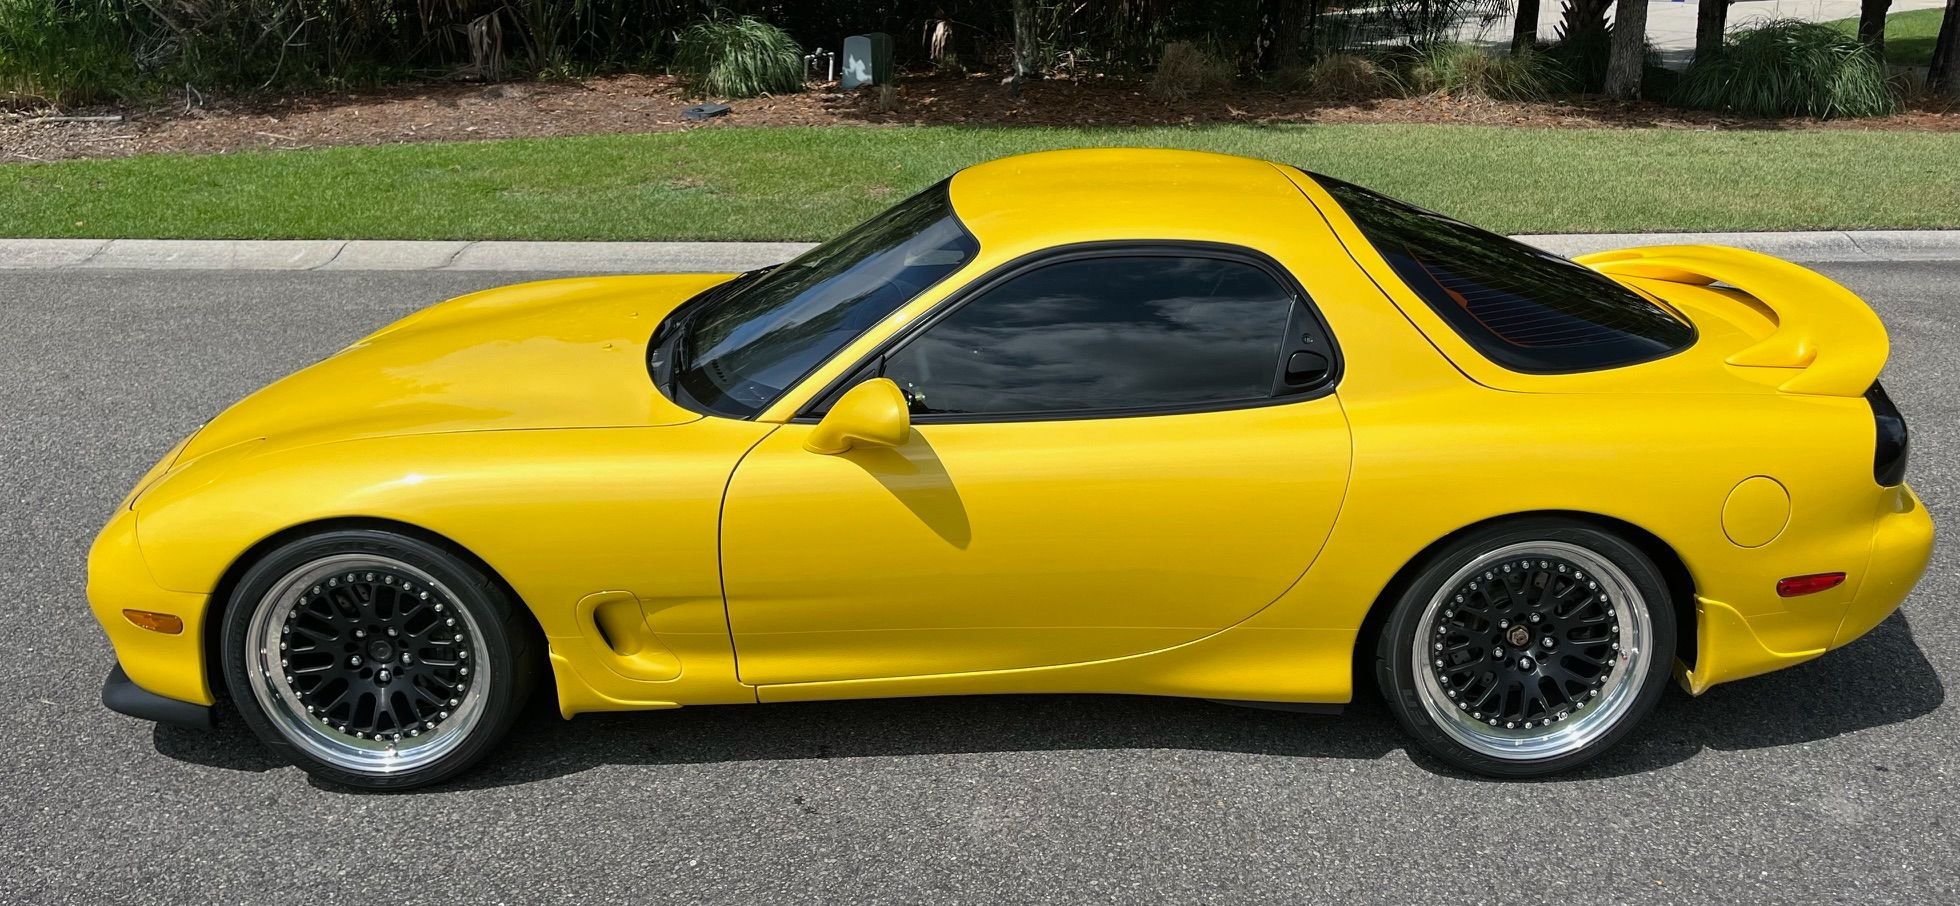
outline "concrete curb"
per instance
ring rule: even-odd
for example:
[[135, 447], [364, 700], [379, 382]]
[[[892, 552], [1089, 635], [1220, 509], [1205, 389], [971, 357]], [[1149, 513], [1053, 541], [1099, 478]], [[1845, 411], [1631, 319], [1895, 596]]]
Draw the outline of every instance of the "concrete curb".
[[[581, 242], [302, 240], [0, 239], [0, 269], [174, 269], [328, 271], [397, 270], [507, 271], [593, 273], [725, 272], [745, 270], [785, 260], [810, 247], [806, 242]], [[1960, 260], [1960, 230], [1940, 231], [1859, 231], [1524, 235], [1517, 238], [1565, 256], [1632, 245], [1673, 244], [1714, 244], [1738, 246], [1804, 262]]]
[[1798, 261], [1831, 262], [1934, 260], [1960, 260], [1960, 230], [1856, 231], [1688, 233], [1523, 235], [1514, 237], [1558, 254], [1569, 256], [1629, 246], [1672, 244], [1708, 244], [1740, 247]]

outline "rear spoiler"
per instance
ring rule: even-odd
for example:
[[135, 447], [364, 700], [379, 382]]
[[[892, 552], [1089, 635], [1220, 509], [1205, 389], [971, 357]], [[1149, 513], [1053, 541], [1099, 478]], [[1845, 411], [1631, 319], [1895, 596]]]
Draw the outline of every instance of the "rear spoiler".
[[1572, 260], [1605, 275], [1704, 286], [1719, 282], [1755, 298], [1771, 311], [1777, 326], [1769, 336], [1727, 357], [1728, 365], [1802, 369], [1778, 387], [1786, 393], [1862, 397], [1875, 382], [1889, 355], [1889, 339], [1881, 320], [1861, 298], [1823, 275], [1778, 258], [1743, 249], [1708, 245], [1676, 245], [1628, 248], [1578, 256]]

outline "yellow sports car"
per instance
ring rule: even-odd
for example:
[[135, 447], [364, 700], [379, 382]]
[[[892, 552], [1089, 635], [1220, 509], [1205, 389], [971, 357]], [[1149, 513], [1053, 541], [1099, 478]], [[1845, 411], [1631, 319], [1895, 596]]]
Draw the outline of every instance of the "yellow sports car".
[[1082, 150], [1007, 158], [963, 171], [787, 264], [743, 274], [607, 277], [529, 283], [465, 296], [406, 317], [240, 401], [167, 453], [120, 505], [90, 552], [88, 598], [119, 659], [103, 693], [109, 708], [147, 718], [204, 724], [220, 697], [270, 746], [316, 776], [362, 788], [410, 788], [455, 775], [494, 748], [537, 685], [553, 689], [561, 713], [965, 693], [1131, 693], [1294, 705], [1346, 703], [1370, 677], [1420, 745], [1454, 766], [1496, 776], [1540, 775], [1589, 761], [1631, 733], [1673, 675], [1691, 691], [1799, 663], [1856, 639], [1897, 608], [1930, 559], [1932, 520], [1905, 482], [1906, 424], [1877, 382], [1889, 340], [1864, 302], [1813, 271], [1745, 250], [1700, 246], [1634, 248], [1566, 260], [1343, 182], [1268, 162], [1170, 150]]

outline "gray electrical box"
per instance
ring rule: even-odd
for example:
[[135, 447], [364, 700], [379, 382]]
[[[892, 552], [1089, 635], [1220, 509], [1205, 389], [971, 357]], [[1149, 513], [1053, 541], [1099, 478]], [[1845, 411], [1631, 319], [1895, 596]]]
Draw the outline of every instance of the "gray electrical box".
[[869, 85], [883, 85], [892, 83], [892, 39], [885, 32], [847, 37], [843, 44], [840, 84], [842, 88], [849, 89]]

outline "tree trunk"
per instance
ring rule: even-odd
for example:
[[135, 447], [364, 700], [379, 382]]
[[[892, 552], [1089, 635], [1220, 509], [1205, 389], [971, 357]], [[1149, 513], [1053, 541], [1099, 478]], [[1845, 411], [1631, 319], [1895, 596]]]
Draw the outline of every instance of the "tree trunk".
[[1302, 53], [1301, 42], [1308, 0], [1264, 0], [1261, 21], [1260, 45], [1255, 48], [1256, 69], [1270, 71], [1286, 66], [1305, 62], [1306, 54]]
[[1938, 34], [1928, 74], [1928, 87], [1930, 92], [1960, 98], [1960, 0], [1947, 0], [1941, 27]]
[[1639, 98], [1644, 65], [1646, 28], [1648, 8], [1647, 0], [1620, 0], [1615, 5], [1615, 13], [1612, 28], [1610, 52], [1604, 90], [1610, 97], [1621, 100], [1635, 100]]
[[1862, 0], [1858, 32], [1858, 39], [1871, 49], [1877, 59], [1884, 61], [1884, 52], [1886, 19], [1892, 0]]
[[1013, 73], [1009, 81], [1010, 86], [1016, 93], [1026, 81], [1039, 77], [1040, 67], [1037, 61], [1039, 39], [1035, 0], [1012, 0], [1013, 29]]
[[1726, 28], [1726, 18], [1731, 0], [1699, 0], [1698, 18], [1693, 63], [1703, 63], [1713, 59], [1721, 51]]
[[1540, 18], [1541, 0], [1514, 0], [1515, 10], [1514, 27], [1511, 48], [1514, 54], [1521, 53], [1535, 47]]

